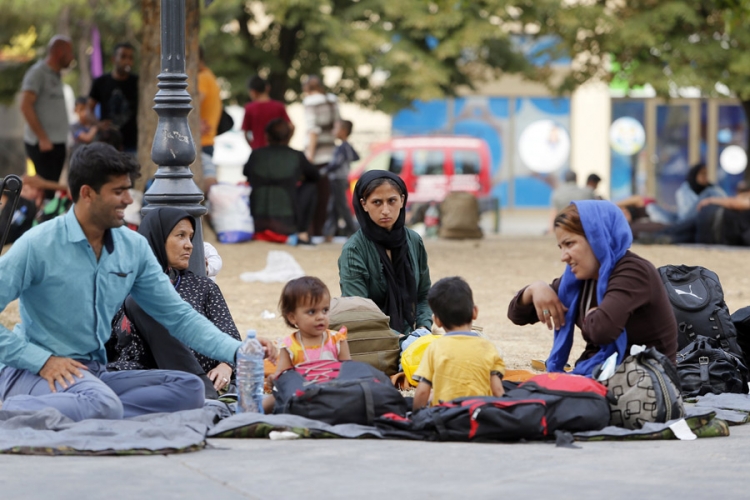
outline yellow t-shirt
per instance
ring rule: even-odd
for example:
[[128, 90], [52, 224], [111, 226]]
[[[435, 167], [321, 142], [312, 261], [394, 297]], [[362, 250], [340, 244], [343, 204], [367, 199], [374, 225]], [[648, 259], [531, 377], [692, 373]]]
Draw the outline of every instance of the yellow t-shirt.
[[220, 89], [215, 76], [209, 69], [206, 68], [198, 72], [198, 89], [201, 97], [200, 108], [200, 114], [201, 120], [205, 120], [210, 126], [208, 131], [201, 136], [201, 146], [209, 146], [214, 144], [214, 140], [223, 107], [220, 96]]
[[492, 372], [505, 373], [505, 364], [494, 344], [488, 340], [472, 332], [451, 332], [433, 341], [426, 351], [414, 377], [431, 383], [433, 390], [432, 405], [437, 404], [441, 401], [449, 401], [456, 398], [471, 396], [491, 396], [490, 376]]

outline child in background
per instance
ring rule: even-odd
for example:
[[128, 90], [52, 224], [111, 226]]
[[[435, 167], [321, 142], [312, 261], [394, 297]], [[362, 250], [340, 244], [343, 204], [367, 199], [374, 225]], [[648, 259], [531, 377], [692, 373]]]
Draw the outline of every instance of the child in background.
[[[275, 377], [286, 370], [310, 362], [324, 360], [346, 361], [351, 359], [345, 328], [337, 332], [328, 329], [329, 323], [330, 293], [326, 286], [319, 278], [307, 276], [289, 281], [284, 287], [279, 304], [280, 311], [287, 325], [298, 330], [282, 340]], [[268, 395], [263, 401], [264, 411], [269, 414], [273, 409], [275, 399]]]
[[215, 282], [215, 278], [223, 267], [223, 261], [216, 248], [208, 242], [204, 242], [204, 253], [206, 264], [206, 273], [208, 278]]
[[92, 121], [92, 117], [88, 112], [87, 103], [88, 99], [85, 97], [78, 97], [75, 101], [75, 106], [74, 110], [78, 118], [78, 123], [71, 124], [71, 131], [74, 141], [73, 149], [82, 144], [88, 144], [94, 141], [98, 131], [98, 127]]
[[334, 151], [333, 157], [326, 168], [326, 173], [330, 183], [330, 195], [327, 212], [327, 218], [323, 230], [326, 241], [331, 241], [336, 234], [339, 219], [343, 217], [345, 224], [345, 233], [348, 238], [357, 231], [358, 227], [352, 216], [348, 203], [349, 196], [349, 183], [348, 179], [351, 162], [359, 160], [359, 155], [348, 142], [348, 138], [352, 131], [353, 125], [351, 121], [345, 120], [339, 120], [334, 126], [333, 132], [336, 138], [341, 141]]
[[414, 375], [419, 382], [415, 393], [413, 407], [414, 411], [429, 405], [431, 388], [433, 392], [431, 405], [461, 397], [474, 396], [500, 396], [504, 394], [502, 380], [505, 370], [505, 364], [494, 344], [471, 330], [473, 320], [477, 318], [478, 308], [474, 305], [472, 291], [468, 284], [460, 277], [448, 277], [440, 280], [432, 286], [428, 293], [427, 299], [434, 316], [435, 325], [442, 328], [447, 332], [432, 342], [425, 352], [421, 362]]

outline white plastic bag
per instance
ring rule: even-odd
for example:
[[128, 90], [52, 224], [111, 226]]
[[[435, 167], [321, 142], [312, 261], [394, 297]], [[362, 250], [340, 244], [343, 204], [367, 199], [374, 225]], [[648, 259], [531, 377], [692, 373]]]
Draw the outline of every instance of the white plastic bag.
[[212, 225], [217, 234], [220, 243], [236, 243], [251, 240], [254, 233], [254, 225], [249, 208], [249, 201], [250, 187], [242, 185], [216, 184], [210, 187], [208, 196], [210, 204], [210, 213]]

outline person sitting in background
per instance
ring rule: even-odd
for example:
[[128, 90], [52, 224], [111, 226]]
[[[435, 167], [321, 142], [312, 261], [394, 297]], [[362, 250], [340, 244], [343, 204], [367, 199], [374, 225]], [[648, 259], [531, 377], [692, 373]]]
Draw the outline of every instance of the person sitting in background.
[[592, 173], [587, 178], [585, 187], [589, 188], [594, 194], [595, 199], [603, 199], [601, 196], [596, 194], [596, 191], [600, 182], [601, 182], [601, 177], [596, 174]]
[[566, 171], [564, 175], [564, 183], [553, 190], [550, 199], [551, 208], [549, 230], [554, 233], [554, 220], [558, 213], [568, 206], [571, 202], [581, 200], [592, 200], [596, 198], [592, 189], [588, 187], [581, 187], [577, 185], [577, 174], [572, 171]]
[[311, 244], [308, 231], [316, 202], [316, 184], [320, 174], [305, 157], [303, 153], [287, 146], [292, 135], [288, 122], [277, 118], [268, 123], [265, 133], [269, 145], [252, 151], [243, 171], [251, 186], [250, 203], [250, 211], [254, 221], [256, 237], [265, 232], [270, 231], [279, 235], [297, 235], [299, 244]]
[[[111, 371], [164, 369], [184, 371], [198, 376], [204, 381], [206, 398], [217, 399], [218, 391], [226, 388], [234, 377], [234, 367], [232, 363], [221, 362], [189, 349], [144, 311], [132, 298], [128, 296], [112, 322], [112, 334], [107, 346], [111, 361], [106, 368]], [[241, 339], [230, 312], [218, 286], [205, 275], [199, 276], [187, 269], [193, 248], [192, 241], [196, 221], [185, 210], [173, 207], [157, 207], [147, 213], [137, 231], [146, 238], [164, 273], [168, 275], [173, 286], [181, 298], [228, 336], [237, 340]]]
[[690, 168], [684, 182], [680, 185], [675, 194], [676, 212], [668, 210], [657, 204], [649, 205], [647, 209], [652, 221], [669, 225], [695, 221], [698, 214], [698, 206], [701, 201], [707, 198], [723, 198], [727, 196], [723, 189], [710, 183], [708, 179], [707, 169], [705, 163], [699, 163]]
[[414, 412], [428, 405], [431, 389], [433, 393], [431, 404], [435, 405], [442, 401], [449, 401], [459, 397], [478, 396], [502, 396], [504, 392], [502, 381], [505, 371], [505, 364], [495, 345], [472, 330], [472, 322], [477, 318], [478, 308], [474, 303], [472, 291], [467, 282], [459, 277], [442, 278], [433, 285], [428, 294], [428, 301], [434, 315], [436, 326], [443, 328], [446, 333], [433, 341], [427, 348], [413, 378], [418, 381], [413, 403]]
[[673, 311], [659, 273], [651, 263], [631, 252], [632, 235], [622, 211], [613, 203], [606, 201], [576, 201], [563, 210], [554, 220], [556, 239], [562, 254], [560, 259], [567, 264], [563, 275], [549, 284], [543, 281], [537, 281], [520, 290], [509, 304], [508, 317], [515, 325], [533, 324], [540, 321], [555, 331], [553, 347], [547, 362], [547, 371], [562, 371], [568, 360], [573, 340], [575, 326], [579, 326], [587, 347], [576, 363], [574, 374], [590, 375], [595, 367], [616, 352], [618, 365], [629, 352], [632, 345], [645, 345], [656, 349], [675, 363], [677, 347], [677, 325]]

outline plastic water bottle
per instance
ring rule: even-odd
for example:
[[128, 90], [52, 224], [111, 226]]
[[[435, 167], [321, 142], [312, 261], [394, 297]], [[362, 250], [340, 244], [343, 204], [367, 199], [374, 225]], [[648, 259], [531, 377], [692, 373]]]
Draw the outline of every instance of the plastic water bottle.
[[256, 337], [256, 330], [247, 330], [246, 338], [237, 351], [237, 376], [238, 396], [237, 413], [248, 412], [263, 413], [262, 401], [264, 392], [264, 349]]

